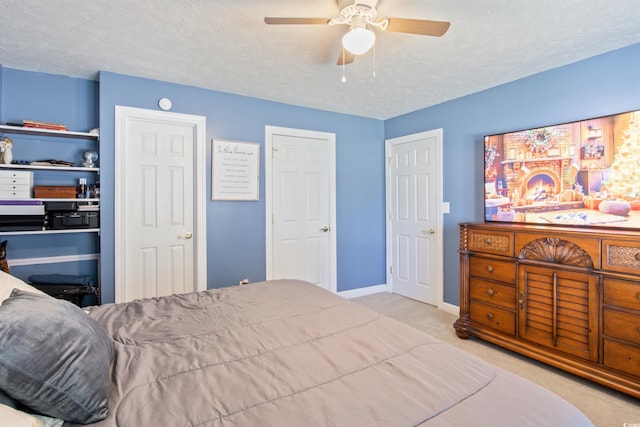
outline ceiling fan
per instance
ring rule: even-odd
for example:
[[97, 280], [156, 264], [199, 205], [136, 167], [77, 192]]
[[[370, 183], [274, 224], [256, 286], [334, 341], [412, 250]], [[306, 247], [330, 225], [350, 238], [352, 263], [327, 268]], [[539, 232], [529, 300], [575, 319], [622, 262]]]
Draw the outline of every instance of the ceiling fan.
[[351, 29], [343, 36], [341, 53], [336, 64], [341, 65], [352, 63], [357, 55], [363, 54], [373, 47], [376, 38], [374, 30], [397, 32], [439, 37], [444, 35], [449, 28], [451, 22], [427, 20], [398, 18], [383, 18], [378, 20], [376, 7], [379, 0], [338, 0], [339, 12], [339, 18], [298, 18], [276, 17], [265, 17], [265, 23], [272, 25], [348, 25]]

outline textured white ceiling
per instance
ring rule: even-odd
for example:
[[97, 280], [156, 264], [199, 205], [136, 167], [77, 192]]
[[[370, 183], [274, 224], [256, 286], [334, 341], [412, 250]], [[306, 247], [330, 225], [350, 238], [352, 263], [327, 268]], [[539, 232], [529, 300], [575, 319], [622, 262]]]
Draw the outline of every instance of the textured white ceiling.
[[397, 33], [378, 33], [375, 55], [368, 53], [346, 67], [346, 83], [341, 82], [342, 68], [336, 65], [344, 26], [267, 26], [262, 19], [266, 16], [335, 17], [338, 11], [336, 0], [11, 0], [0, 0], [0, 64], [7, 67], [93, 79], [102, 70], [184, 84], [296, 105], [380, 119], [390, 118], [605, 52], [640, 42], [640, 0], [380, 0], [378, 7], [379, 16], [451, 21], [451, 27], [444, 37], [439, 38]]

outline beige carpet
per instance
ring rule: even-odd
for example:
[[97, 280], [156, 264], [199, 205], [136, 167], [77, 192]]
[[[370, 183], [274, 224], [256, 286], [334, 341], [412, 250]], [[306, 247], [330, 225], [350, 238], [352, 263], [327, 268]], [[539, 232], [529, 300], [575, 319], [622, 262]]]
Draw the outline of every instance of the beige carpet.
[[640, 400], [609, 389], [567, 373], [474, 338], [465, 340], [458, 338], [452, 326], [457, 317], [434, 307], [395, 294], [382, 293], [352, 299], [354, 301], [373, 309], [383, 314], [413, 326], [443, 341], [465, 350], [504, 369], [518, 374], [547, 388], [570, 402], [588, 416], [597, 427], [640, 427]]

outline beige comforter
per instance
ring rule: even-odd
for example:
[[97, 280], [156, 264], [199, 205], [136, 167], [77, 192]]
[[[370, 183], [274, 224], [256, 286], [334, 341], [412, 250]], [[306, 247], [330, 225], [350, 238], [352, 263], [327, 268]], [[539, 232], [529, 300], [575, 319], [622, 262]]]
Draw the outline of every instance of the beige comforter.
[[440, 425], [461, 426], [582, 426], [591, 424], [579, 411], [565, 401], [536, 385], [499, 369], [417, 330], [305, 282], [290, 280], [279, 280], [195, 293], [93, 307], [90, 315], [102, 324], [113, 338], [115, 353], [108, 419], [93, 426], [147, 427], [152, 426], [390, 426]]

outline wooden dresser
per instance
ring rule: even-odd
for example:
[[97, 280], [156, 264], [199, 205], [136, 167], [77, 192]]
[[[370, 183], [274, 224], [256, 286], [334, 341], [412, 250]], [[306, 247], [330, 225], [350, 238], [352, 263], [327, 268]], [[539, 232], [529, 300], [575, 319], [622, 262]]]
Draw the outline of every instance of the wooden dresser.
[[460, 339], [474, 336], [633, 396], [640, 398], [640, 233], [630, 231], [538, 226], [500, 223], [460, 224], [460, 275], [461, 285], [460, 318], [453, 324]]

